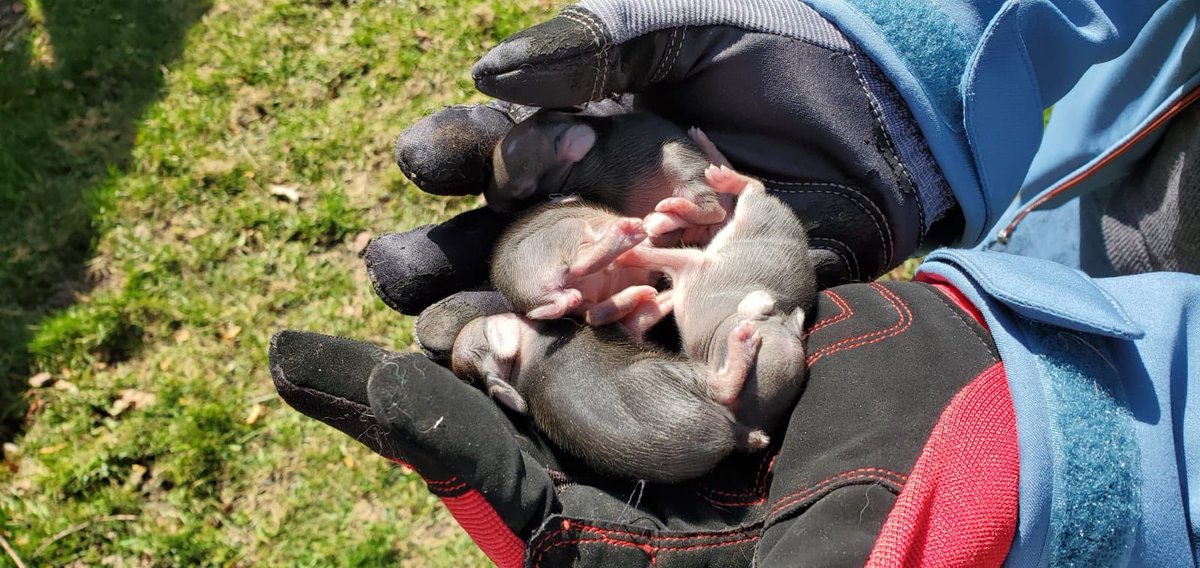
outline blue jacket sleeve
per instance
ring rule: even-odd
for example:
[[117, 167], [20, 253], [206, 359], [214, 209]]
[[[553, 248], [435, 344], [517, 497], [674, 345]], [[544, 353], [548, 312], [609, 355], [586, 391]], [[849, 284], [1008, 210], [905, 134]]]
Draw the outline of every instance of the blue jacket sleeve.
[[[1043, 133], [1043, 110], [1065, 96], [1093, 65], [1120, 57], [1140, 37], [1149, 42], [1176, 42], [1168, 27], [1157, 25], [1169, 14], [1195, 20], [1197, 1], [1052, 0], [809, 0], [810, 5], [835, 22], [881, 65], [908, 102], [963, 211], [966, 220], [962, 244], [979, 242], [1016, 196], [1038, 149]], [[1119, 70], [1132, 76], [1153, 76], [1164, 62], [1142, 61]], [[1196, 62], [1193, 56], [1185, 76], [1195, 75]], [[1181, 57], [1179, 52], [1169, 52], [1165, 57]]]
[[1196, 403], [1200, 382], [1200, 276], [1177, 273], [1154, 273], [1098, 280], [1051, 261], [1001, 253], [944, 249], [930, 254], [920, 268], [921, 273], [936, 274], [960, 290], [982, 312], [1003, 361], [1016, 414], [1020, 452], [1019, 521], [1006, 566], [1195, 566], [1200, 533], [1200, 409]]

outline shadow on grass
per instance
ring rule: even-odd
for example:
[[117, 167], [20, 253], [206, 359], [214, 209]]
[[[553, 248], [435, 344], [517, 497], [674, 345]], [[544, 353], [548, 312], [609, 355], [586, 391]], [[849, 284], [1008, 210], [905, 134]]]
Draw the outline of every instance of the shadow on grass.
[[[23, 395], [33, 363], [29, 348], [35, 326], [48, 315], [67, 306], [93, 286], [97, 277], [89, 267], [98, 232], [93, 217], [113, 196], [108, 187], [109, 178], [128, 165], [138, 122], [146, 107], [161, 96], [165, 67], [181, 55], [186, 33], [209, 8], [209, 0], [0, 0], [0, 442], [12, 440], [23, 426], [27, 405]], [[128, 357], [140, 344], [141, 330], [117, 320], [104, 339], [109, 358]]]

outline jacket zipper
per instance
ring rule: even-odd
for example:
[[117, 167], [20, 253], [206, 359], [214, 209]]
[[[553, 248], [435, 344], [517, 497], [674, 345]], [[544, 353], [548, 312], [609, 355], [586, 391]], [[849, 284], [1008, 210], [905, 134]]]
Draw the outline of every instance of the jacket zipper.
[[1099, 161], [1082, 172], [1066, 180], [1056, 187], [1045, 192], [1020, 211], [1007, 226], [998, 233], [996, 239], [1001, 244], [1007, 244], [1011, 235], [1022, 220], [1030, 213], [1099, 170], [1136, 145], [1152, 132], [1200, 98], [1200, 87], [1196, 87], [1184, 97], [1174, 103], [1134, 136], [1113, 150]]

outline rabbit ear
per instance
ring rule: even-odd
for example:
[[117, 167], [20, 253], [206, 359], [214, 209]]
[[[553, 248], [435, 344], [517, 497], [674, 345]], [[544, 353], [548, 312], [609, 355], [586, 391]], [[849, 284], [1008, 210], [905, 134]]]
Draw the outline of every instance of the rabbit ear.
[[493, 316], [485, 320], [485, 336], [492, 356], [499, 361], [508, 362], [513, 360], [517, 356], [520, 346], [522, 331], [520, 318], [514, 314], [502, 314]]
[[596, 140], [596, 131], [586, 124], [575, 124], [565, 130], [556, 142], [556, 155], [562, 161], [568, 163], [578, 162], [594, 147]]
[[494, 374], [489, 372], [486, 382], [486, 390], [489, 395], [514, 411], [524, 415], [528, 414], [528, 408], [525, 400], [512, 385], [504, 381]]

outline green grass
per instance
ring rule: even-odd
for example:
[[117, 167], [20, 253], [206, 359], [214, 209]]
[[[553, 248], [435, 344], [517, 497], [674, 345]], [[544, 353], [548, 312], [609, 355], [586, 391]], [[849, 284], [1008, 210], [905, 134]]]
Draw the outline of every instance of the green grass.
[[[8, 443], [0, 474], [0, 532], [28, 565], [124, 563], [160, 565], [475, 565], [485, 560], [417, 477], [382, 461], [351, 439], [282, 405], [271, 386], [266, 354], [270, 332], [289, 327], [361, 338], [394, 349], [411, 349], [411, 322], [386, 308], [373, 294], [354, 247], [361, 234], [403, 230], [447, 216], [472, 203], [422, 196], [402, 177], [390, 159], [392, 139], [407, 125], [440, 106], [477, 98], [467, 72], [474, 59], [501, 38], [550, 14], [549, 0], [493, 1], [439, 0], [0, 0], [0, 291], [0, 439]], [[303, 196], [296, 205], [269, 194], [271, 184], [294, 186]], [[29, 378], [47, 372], [52, 381], [32, 388]]]

